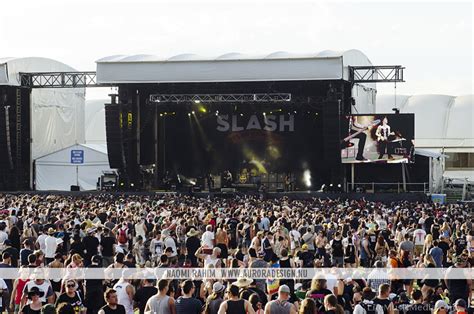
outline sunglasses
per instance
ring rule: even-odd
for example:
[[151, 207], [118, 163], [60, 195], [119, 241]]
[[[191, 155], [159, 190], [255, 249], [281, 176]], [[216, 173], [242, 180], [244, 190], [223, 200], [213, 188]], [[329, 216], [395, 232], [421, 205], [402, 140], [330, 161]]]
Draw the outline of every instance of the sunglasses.
[[74, 288], [75, 286], [75, 284], [68, 284], [67, 287], [70, 288]]

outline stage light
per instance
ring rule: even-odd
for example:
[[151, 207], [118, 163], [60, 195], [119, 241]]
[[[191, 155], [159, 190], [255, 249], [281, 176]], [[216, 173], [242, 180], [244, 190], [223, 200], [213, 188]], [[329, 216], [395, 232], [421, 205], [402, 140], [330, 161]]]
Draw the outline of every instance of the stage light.
[[160, 113], [160, 117], [164, 116], [162, 115], [164, 114]]
[[122, 182], [121, 181], [120, 186], [124, 186], [124, 182]]
[[263, 112], [264, 117], [266, 114], [266, 112]]
[[191, 115], [191, 113], [188, 113], [188, 117], [192, 116]]
[[133, 187], [134, 187], [134, 183], [131, 183], [130, 186]]
[[341, 188], [341, 184], [338, 184], [337, 187], [340, 188]]
[[309, 169], [305, 169], [307, 170], [304, 170], [303, 174], [303, 178], [304, 184], [305, 184], [307, 188], [311, 187], [311, 173]]
[[216, 112], [215, 115], [218, 116], [218, 112]]
[[195, 113], [195, 111], [192, 111], [193, 116]]
[[296, 114], [297, 112], [295, 109], [294, 113]]
[[240, 116], [243, 116], [243, 113], [241, 113]]
[[200, 104], [200, 100], [194, 100], [194, 102], [198, 104], [199, 102]]

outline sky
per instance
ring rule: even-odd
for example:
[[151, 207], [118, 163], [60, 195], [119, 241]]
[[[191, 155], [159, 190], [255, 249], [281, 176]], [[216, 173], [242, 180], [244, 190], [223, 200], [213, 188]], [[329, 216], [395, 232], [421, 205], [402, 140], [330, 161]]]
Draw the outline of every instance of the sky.
[[[374, 65], [405, 65], [405, 83], [396, 84], [396, 93], [408, 95], [425, 94], [439, 94], [456, 95], [473, 94], [473, 5], [471, 1], [459, 2], [419, 2], [397, 1], [362, 2], [277, 0], [259, 1], [242, 0], [238, 1], [135, 1], [49, 0], [35, 1], [3, 0], [0, 6], [0, 57], [20, 57], [35, 56], [52, 58], [65, 63], [79, 70], [95, 70], [95, 61], [106, 56], [120, 54], [152, 54], [165, 57], [183, 53], [194, 53], [206, 56], [216, 56], [229, 52], [238, 52], [252, 54], [266, 54], [277, 51], [301, 53], [335, 50], [358, 49], [365, 53]], [[87, 99], [106, 98], [111, 89], [91, 89], [87, 90]], [[394, 84], [377, 84], [378, 94], [395, 94]]]

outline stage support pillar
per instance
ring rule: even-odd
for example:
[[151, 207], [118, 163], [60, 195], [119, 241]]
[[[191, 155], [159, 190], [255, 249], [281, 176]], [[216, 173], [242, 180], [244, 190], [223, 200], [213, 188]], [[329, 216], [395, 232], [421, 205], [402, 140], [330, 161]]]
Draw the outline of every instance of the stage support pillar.
[[350, 192], [354, 190], [355, 178], [355, 165], [353, 162], [351, 165], [351, 189], [347, 189], [349, 190], [346, 192]]
[[406, 192], [407, 191], [406, 186], [406, 178], [405, 167], [405, 163], [401, 163], [402, 174], [403, 186], [403, 192]]

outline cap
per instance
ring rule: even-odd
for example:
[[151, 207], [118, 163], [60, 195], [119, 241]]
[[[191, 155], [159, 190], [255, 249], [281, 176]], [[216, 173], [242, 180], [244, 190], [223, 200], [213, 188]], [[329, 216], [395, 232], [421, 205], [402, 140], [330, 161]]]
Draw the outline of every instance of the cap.
[[434, 310], [436, 310], [442, 308], [446, 309], [447, 310], [449, 309], [448, 304], [443, 300], [438, 300], [435, 304]]
[[465, 300], [463, 299], [457, 299], [454, 304], [454, 306], [458, 306], [463, 308], [467, 308], [467, 304]]
[[218, 282], [215, 282], [213, 285], [213, 292], [217, 293], [222, 292], [225, 288], [225, 287], [222, 283]]
[[290, 288], [286, 285], [281, 285], [278, 290], [279, 293], [290, 293]]

